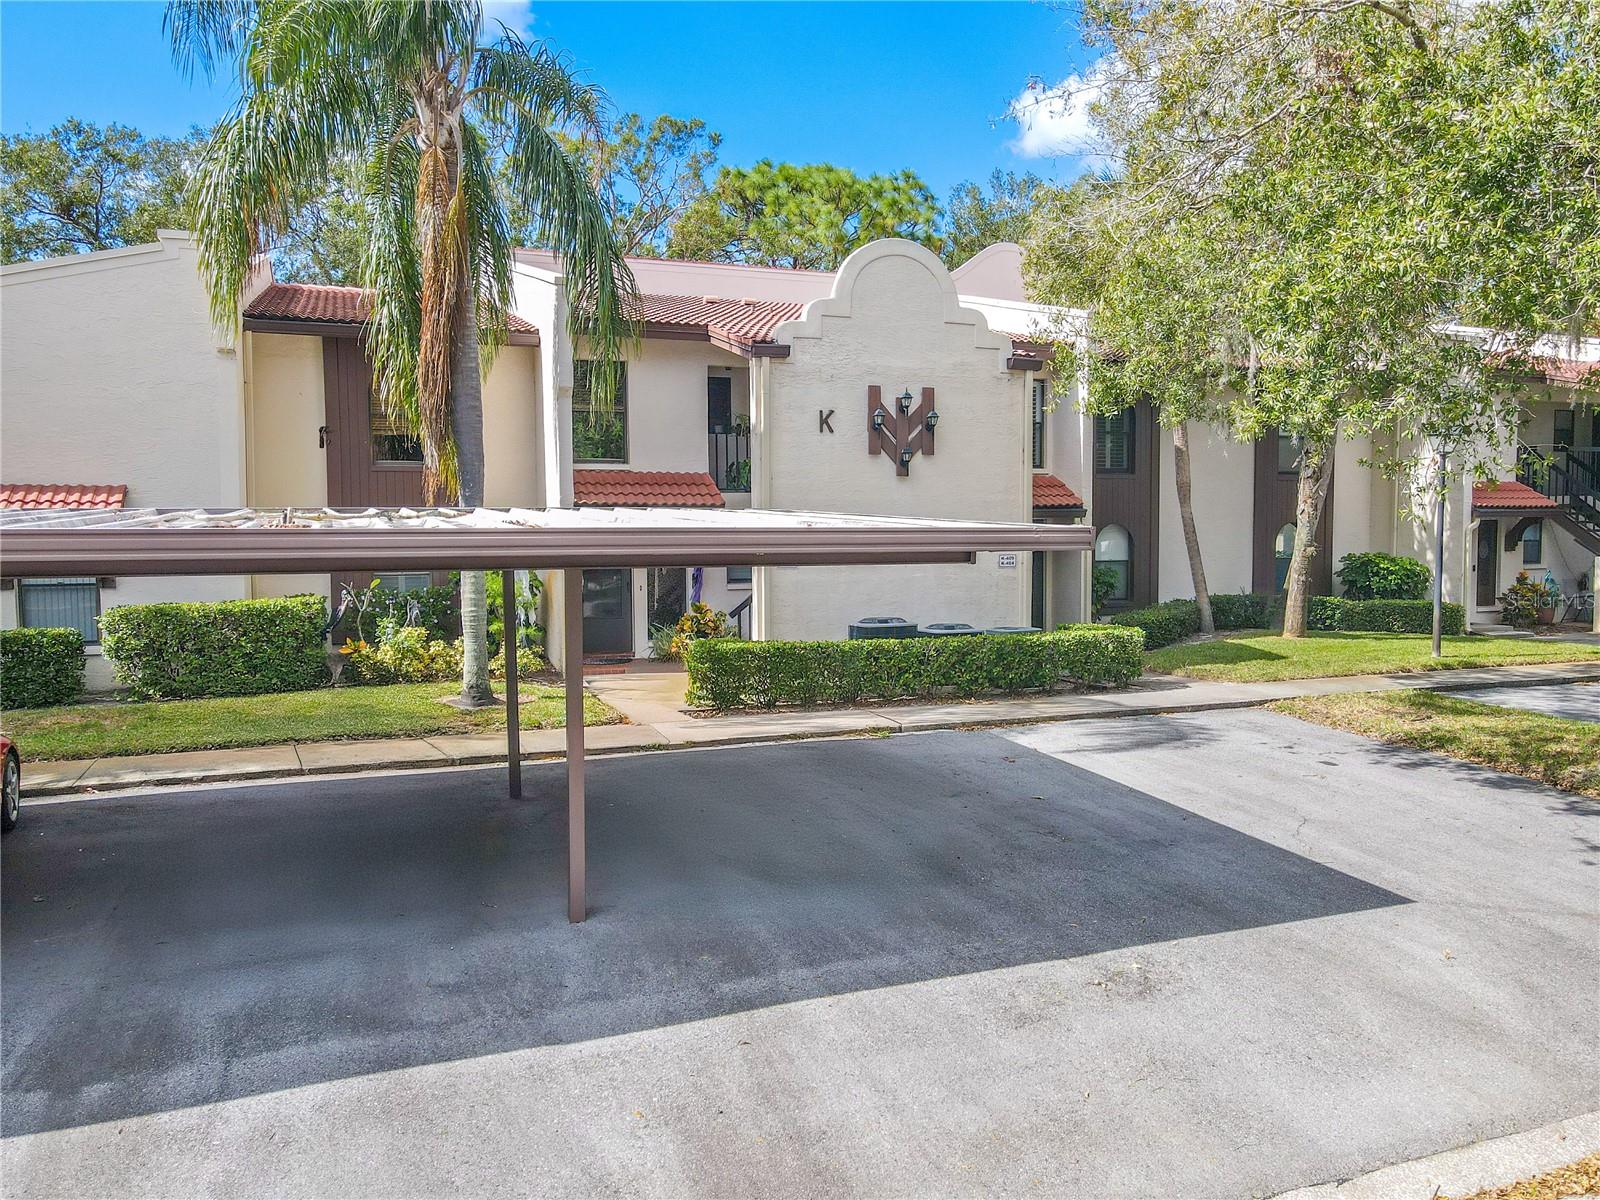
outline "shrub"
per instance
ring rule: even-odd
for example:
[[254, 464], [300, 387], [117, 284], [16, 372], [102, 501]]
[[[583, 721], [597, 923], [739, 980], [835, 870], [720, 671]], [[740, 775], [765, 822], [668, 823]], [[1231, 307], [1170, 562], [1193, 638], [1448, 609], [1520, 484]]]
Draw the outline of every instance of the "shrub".
[[[1432, 630], [1432, 600], [1351, 600], [1341, 597], [1316, 596], [1308, 599], [1307, 628], [1324, 631], [1430, 634]], [[1461, 604], [1445, 603], [1441, 612], [1441, 628], [1444, 635], [1456, 636], [1465, 633], [1465, 609]]]
[[84, 645], [82, 632], [67, 628], [21, 628], [0, 631], [0, 706], [8, 709], [37, 707], [70, 703], [79, 698], [83, 691]]
[[1142, 670], [1141, 640], [1136, 631], [1076, 625], [1048, 634], [984, 635], [956, 638], [794, 642], [748, 642], [731, 638], [701, 638], [688, 645], [689, 700], [695, 705], [719, 709], [883, 700], [951, 694], [962, 696], [1054, 688], [1064, 679], [1078, 684], [1125, 685]]
[[1119, 584], [1119, 576], [1113, 568], [1104, 565], [1094, 567], [1092, 571], [1092, 615], [1098, 620], [1105, 605], [1116, 591]]
[[382, 643], [346, 642], [340, 652], [348, 656], [343, 678], [354, 684], [372, 685], [408, 682], [431, 682], [458, 678], [462, 671], [462, 644], [459, 639], [452, 642], [429, 637], [429, 631], [419, 625], [393, 629]]
[[1430, 598], [1431, 574], [1426, 565], [1415, 559], [1376, 552], [1346, 554], [1342, 557], [1337, 574], [1344, 591], [1344, 598], [1351, 600], [1424, 600]]
[[1199, 607], [1193, 600], [1172, 600], [1136, 610], [1119, 613], [1105, 619], [1105, 623], [1118, 626], [1131, 627], [1143, 630], [1145, 649], [1151, 650], [1160, 648], [1197, 633], [1199, 629]]
[[327, 683], [329, 673], [322, 639], [327, 605], [321, 596], [303, 595], [290, 597], [219, 602], [166, 603], [115, 607], [101, 615], [102, 647], [119, 681], [141, 699], [237, 695], [310, 689]]
[[456, 599], [457, 589], [454, 585], [432, 585], [423, 589], [404, 592], [373, 585], [354, 594], [352, 606], [335, 631], [335, 640], [382, 640], [380, 631], [386, 620], [392, 629], [406, 626], [411, 614], [415, 612], [415, 624], [426, 629], [432, 638], [447, 641], [459, 636], [459, 610]]
[[677, 624], [675, 634], [668, 643], [668, 657], [674, 661], [683, 659], [690, 644], [696, 640], [726, 638], [730, 632], [726, 613], [712, 608], [704, 602], [696, 601], [680, 618]]
[[1519, 571], [1514, 582], [1500, 598], [1502, 607], [1502, 621], [1517, 628], [1531, 628], [1539, 623], [1539, 614], [1542, 609], [1552, 608], [1559, 602], [1559, 593], [1553, 584], [1533, 580], [1526, 571]]
[[1275, 595], [1258, 593], [1234, 593], [1230, 594], [1212, 594], [1211, 599], [1214, 624], [1217, 630], [1262, 629], [1271, 627], [1276, 600]]

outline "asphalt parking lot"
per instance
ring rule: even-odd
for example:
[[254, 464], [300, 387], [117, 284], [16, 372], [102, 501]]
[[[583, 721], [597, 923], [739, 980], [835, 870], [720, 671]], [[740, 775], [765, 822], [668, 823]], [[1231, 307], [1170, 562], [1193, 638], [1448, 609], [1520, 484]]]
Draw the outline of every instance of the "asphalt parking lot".
[[1572, 683], [1545, 686], [1481, 688], [1452, 693], [1460, 698], [1496, 706], [1519, 709], [1568, 719], [1600, 722], [1600, 683]]
[[1600, 1108], [1593, 998], [1600, 993], [1600, 805], [1529, 783], [1253, 710], [608, 758], [590, 764], [590, 921], [565, 923], [560, 764], [529, 768], [529, 800], [506, 801], [500, 771], [468, 770], [190, 790], [27, 806], [4, 847], [0, 953], [5, 1194], [43, 1195], [1266, 1195]]

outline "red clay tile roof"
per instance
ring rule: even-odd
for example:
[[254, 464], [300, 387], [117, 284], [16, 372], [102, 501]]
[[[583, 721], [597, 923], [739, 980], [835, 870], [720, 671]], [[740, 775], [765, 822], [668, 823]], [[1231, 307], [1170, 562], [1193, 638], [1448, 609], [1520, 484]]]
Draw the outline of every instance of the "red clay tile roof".
[[624, 469], [574, 469], [573, 474], [574, 506], [656, 507], [723, 507], [723, 497], [711, 475], [702, 472], [635, 471]]
[[1069, 508], [1082, 509], [1084, 505], [1081, 499], [1072, 489], [1055, 475], [1035, 473], [1032, 478], [1033, 507], [1037, 509], [1048, 508]]
[[1558, 502], [1519, 482], [1511, 481], [1502, 481], [1485, 485], [1474, 485], [1472, 495], [1473, 507], [1491, 509], [1553, 509], [1561, 507]]
[[783, 321], [799, 318], [805, 305], [797, 302], [730, 299], [657, 294], [641, 295], [636, 319], [645, 323], [647, 333], [698, 332], [704, 330], [711, 341], [737, 352], [747, 352], [752, 345], [773, 343], [773, 330]]
[[[272, 283], [257, 295], [244, 310], [245, 317], [259, 320], [298, 321], [357, 325], [366, 323], [370, 316], [370, 300], [363, 288], [291, 283]], [[536, 334], [535, 327], [514, 314], [508, 314], [507, 327], [511, 333]]]
[[1553, 384], [1568, 386], [1589, 386], [1600, 387], [1600, 362], [1545, 355], [1519, 356], [1509, 350], [1488, 354], [1489, 365], [1531, 374]]
[[76, 484], [0, 484], [0, 508], [23, 509], [122, 509], [128, 488], [125, 484], [107, 485]]

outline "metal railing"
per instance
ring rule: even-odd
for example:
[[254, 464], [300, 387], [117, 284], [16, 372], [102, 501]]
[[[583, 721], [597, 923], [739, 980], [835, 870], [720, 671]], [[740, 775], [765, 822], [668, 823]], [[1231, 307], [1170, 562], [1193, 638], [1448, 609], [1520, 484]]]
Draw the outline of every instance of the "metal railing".
[[751, 640], [751, 613], [753, 596], [748, 596], [730, 611], [728, 617], [736, 626], [738, 638], [742, 640]]
[[1558, 502], [1569, 515], [1600, 537], [1600, 448], [1574, 448], [1562, 446], [1539, 446], [1519, 445], [1517, 480]]
[[750, 489], [750, 436], [747, 430], [713, 432], [708, 435], [708, 451], [709, 471], [721, 492], [748, 493]]

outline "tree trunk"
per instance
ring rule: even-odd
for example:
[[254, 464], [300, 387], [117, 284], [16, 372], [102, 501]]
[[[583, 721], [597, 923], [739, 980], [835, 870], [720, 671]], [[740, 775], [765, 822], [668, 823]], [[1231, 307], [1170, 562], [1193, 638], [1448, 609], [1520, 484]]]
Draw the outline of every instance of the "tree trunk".
[[1292, 638], [1305, 636], [1311, 581], [1312, 560], [1318, 549], [1317, 534], [1332, 473], [1337, 434], [1321, 441], [1304, 443], [1298, 480], [1295, 543], [1289, 570], [1284, 619], [1283, 636]]
[[[464, 294], [458, 302], [451, 360], [451, 431], [457, 454], [458, 499], [462, 507], [478, 507], [484, 503], [484, 444], [482, 390], [477, 329], [476, 294], [471, 280], [463, 281]], [[486, 583], [483, 571], [461, 571], [461, 606], [463, 645], [463, 674], [461, 699], [464, 705], [481, 706], [495, 702], [489, 679], [488, 622]], [[513, 627], [507, 622], [507, 636]]]
[[1200, 633], [1208, 635], [1215, 633], [1214, 618], [1192, 506], [1192, 480], [1186, 422], [1180, 422], [1172, 429], [1176, 492], [1196, 603], [1199, 611]]

